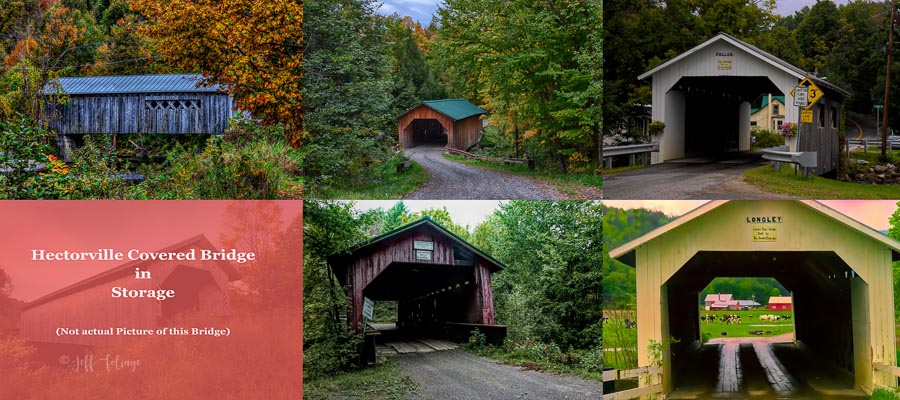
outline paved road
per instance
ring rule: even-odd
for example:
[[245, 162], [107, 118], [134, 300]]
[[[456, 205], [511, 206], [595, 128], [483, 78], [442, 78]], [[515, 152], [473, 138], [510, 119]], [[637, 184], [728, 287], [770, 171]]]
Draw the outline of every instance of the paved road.
[[444, 400], [474, 399], [497, 400], [527, 399], [596, 400], [601, 397], [601, 383], [589, 381], [573, 377], [538, 372], [507, 365], [460, 350], [451, 350], [438, 352], [405, 354], [396, 356], [402, 372], [412, 378], [419, 386], [415, 399]]
[[741, 175], [746, 171], [765, 164], [758, 153], [744, 153], [715, 157], [687, 158], [654, 165], [638, 170], [625, 172], [604, 176], [603, 199], [643, 199], [647, 200], [682, 199], [713, 200], [722, 199], [790, 199], [790, 197], [768, 193], [742, 180]]
[[421, 187], [408, 195], [406, 199], [424, 200], [429, 199], [475, 199], [490, 200], [535, 199], [562, 199], [567, 198], [549, 184], [520, 176], [477, 168], [454, 162], [443, 157], [443, 146], [431, 143], [417, 146], [406, 150], [408, 156], [427, 170], [431, 178]]

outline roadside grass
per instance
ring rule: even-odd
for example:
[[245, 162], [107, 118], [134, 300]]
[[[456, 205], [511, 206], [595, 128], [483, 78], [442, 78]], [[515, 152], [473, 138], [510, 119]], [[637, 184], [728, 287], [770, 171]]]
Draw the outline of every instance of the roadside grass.
[[536, 169], [532, 170], [528, 169], [527, 165], [515, 164], [508, 165], [478, 160], [469, 159], [465, 157], [451, 154], [442, 154], [445, 158], [468, 165], [489, 170], [504, 172], [510, 173], [534, 179], [545, 181], [549, 183], [562, 193], [573, 198], [584, 198], [594, 190], [598, 190], [602, 188], [602, 176], [591, 173], [573, 173], [563, 174], [559, 172]]
[[[758, 318], [762, 315], [771, 315], [788, 316], [793, 314], [791, 312], [762, 310], [751, 310], [747, 311], [701, 311], [701, 316], [708, 315], [714, 315], [718, 317], [717, 320], [709, 323], [698, 321], [700, 323], [701, 337], [704, 338], [704, 343], [707, 339], [726, 337], [770, 337], [792, 332], [794, 331], [793, 320], [783, 321], [762, 321]], [[731, 314], [740, 316], [742, 322], [734, 324], [727, 324], [722, 322], [722, 316]], [[753, 335], [749, 333], [752, 331], [761, 331], [765, 332], [761, 335]]]
[[355, 200], [369, 200], [398, 199], [412, 192], [429, 180], [429, 174], [425, 169], [415, 162], [410, 162], [410, 167], [397, 173], [397, 165], [403, 162], [397, 158], [393, 158], [380, 165], [373, 174], [376, 178], [367, 184], [348, 187], [329, 187], [307, 193], [307, 197], [313, 198]]
[[630, 166], [625, 166], [612, 168], [603, 170], [603, 175], [611, 175], [645, 168], [647, 166], [641, 165], [632, 165]]
[[765, 165], [745, 172], [743, 176], [746, 181], [768, 192], [792, 196], [804, 199], [895, 199], [900, 197], [900, 185], [880, 185], [846, 182], [810, 175], [807, 179], [803, 179], [800, 171], [795, 175], [790, 165], [784, 165], [779, 173], [770, 165]]
[[357, 371], [342, 373], [337, 375], [304, 382], [303, 387], [303, 398], [310, 400], [345, 400], [360, 399], [391, 400], [406, 400], [417, 390], [417, 386], [409, 376], [402, 376], [395, 360], [391, 357], [385, 357], [383, 362], [376, 366]]
[[584, 379], [602, 382], [602, 361], [598, 350], [577, 350], [573, 349], [563, 350], [553, 344], [547, 344], [534, 341], [524, 341], [522, 342], [509, 342], [499, 347], [487, 345], [483, 347], [463, 346], [466, 350], [478, 355], [530, 370], [576, 376]]
[[[861, 159], [873, 164], [880, 162], [881, 155], [880, 148], [871, 148], [866, 152], [859, 150], [851, 151], [849, 157], [852, 160]], [[900, 150], [887, 150], [887, 156], [891, 161], [889, 162], [896, 164], [900, 158]]]

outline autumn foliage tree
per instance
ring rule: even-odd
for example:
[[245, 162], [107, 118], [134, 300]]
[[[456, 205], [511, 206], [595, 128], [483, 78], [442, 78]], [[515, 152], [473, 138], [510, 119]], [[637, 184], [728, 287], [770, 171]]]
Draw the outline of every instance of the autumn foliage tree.
[[157, 48], [169, 63], [185, 70], [199, 70], [206, 77], [202, 83], [223, 85], [235, 99], [239, 107], [268, 124], [284, 124], [289, 141], [297, 147], [300, 143], [300, 129], [302, 122], [302, 101], [301, 86], [303, 70], [303, 3], [299, 0], [256, 1], [252, 0], [129, 0], [130, 7], [149, 20], [141, 29], [145, 34], [157, 40]]

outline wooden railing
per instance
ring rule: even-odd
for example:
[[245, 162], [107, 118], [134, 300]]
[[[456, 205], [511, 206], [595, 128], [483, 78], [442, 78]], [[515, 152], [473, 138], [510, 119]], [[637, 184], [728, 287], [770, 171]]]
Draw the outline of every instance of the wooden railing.
[[891, 365], [878, 364], [874, 364], [874, 368], [876, 372], [880, 372], [892, 375], [896, 377], [900, 378], [900, 367]]
[[[612, 370], [603, 372], [603, 382], [638, 378], [639, 382], [642, 377], [661, 376], [662, 372], [662, 368], [658, 366], [649, 366], [628, 370]], [[603, 394], [602, 400], [625, 400], [637, 398], [643, 395], [650, 395], [662, 393], [664, 389], [661, 383], [645, 386], [607, 394]]]
[[496, 163], [511, 164], [521, 164], [525, 165], [527, 164], [530, 169], [534, 168], [533, 160], [510, 158], [480, 156], [472, 153], [457, 149], [448, 147], [444, 147], [446, 151], [451, 154], [465, 156], [463, 157]]

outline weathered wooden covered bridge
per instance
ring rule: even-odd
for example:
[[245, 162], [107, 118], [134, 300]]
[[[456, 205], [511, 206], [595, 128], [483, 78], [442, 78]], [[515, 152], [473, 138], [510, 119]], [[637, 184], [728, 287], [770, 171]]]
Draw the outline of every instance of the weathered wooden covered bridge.
[[878, 386], [897, 387], [897, 380], [892, 262], [900, 259], [900, 243], [820, 203], [813, 201], [715, 201], [706, 204], [643, 236], [610, 251], [610, 257], [636, 268], [638, 360], [640, 367], [653, 364], [652, 343], [662, 344], [661, 360], [662, 382], [643, 381], [643, 385], [659, 384], [659, 390], [667, 394], [679, 386], [683, 372], [699, 369], [697, 365], [681, 366], [701, 344], [698, 293], [716, 277], [773, 277], [793, 293], [794, 307], [795, 347], [817, 360], [815, 364], [832, 366], [848, 375], [848, 386], [869, 393]]
[[485, 332], [489, 340], [500, 341], [505, 337], [505, 327], [495, 325], [491, 274], [504, 268], [502, 264], [430, 219], [426, 217], [374, 238], [359, 247], [329, 257], [328, 262], [351, 299], [348, 322], [355, 330], [362, 332], [365, 321], [363, 315], [364, 299], [398, 302], [397, 328], [411, 335], [429, 336], [464, 342], [475, 328]]
[[430, 142], [440, 142], [450, 148], [461, 150], [467, 150], [479, 142], [483, 132], [483, 123], [481, 117], [486, 111], [463, 99], [449, 99], [443, 100], [424, 101], [420, 104], [408, 110], [398, 117], [399, 142], [405, 149]]
[[[724, 33], [720, 34], [642, 74], [639, 79], [652, 79], [652, 119], [666, 124], [663, 132], [651, 140], [659, 143], [659, 152], [651, 154], [653, 164], [688, 157], [706, 156], [751, 149], [751, 104], [765, 95], [784, 96], [783, 122], [799, 123], [799, 135], [785, 139], [792, 152], [817, 152], [817, 166], [812, 172], [821, 174], [837, 169], [839, 148], [838, 134], [843, 100], [849, 93], [825, 80], [817, 77], [758, 48]], [[816, 97], [818, 101], [812, 105], [810, 122], [801, 123], [801, 111], [794, 104], [792, 90], [807, 78], [821, 90]]]
[[[56, 328], [103, 329], [121, 327], [137, 329], [156, 329], [168, 319], [189, 312], [198, 312], [209, 315], [222, 316], [228, 314], [227, 298], [230, 291], [230, 282], [240, 279], [239, 273], [226, 261], [132, 261], [48, 294], [29, 303], [24, 308], [21, 318], [23, 339], [32, 343], [89, 346], [102, 346], [121, 339], [126, 336], [93, 335], [57, 336]], [[176, 293], [175, 297], [161, 301], [145, 298], [111, 298], [112, 287], [124, 287], [137, 290], [173, 289]], [[160, 252], [182, 252], [192, 249], [218, 251], [204, 235], [198, 235], [160, 250]], [[151, 279], [135, 279], [135, 268], [151, 272]]]
[[[222, 134], [229, 126], [229, 118], [234, 117], [234, 104], [232, 98], [218, 85], [200, 86], [202, 75], [166, 75], [105, 76], [60, 78], [47, 84], [42, 92], [52, 100], [48, 102], [46, 113], [50, 129], [60, 135], [109, 134]], [[64, 101], [60, 101], [57, 95], [63, 95]]]

